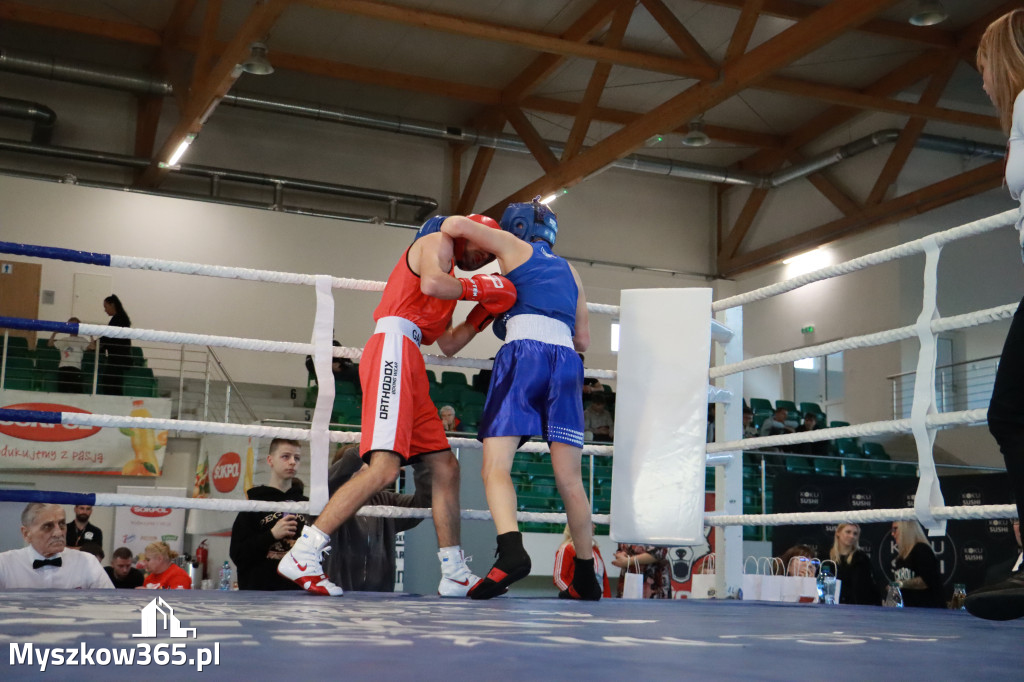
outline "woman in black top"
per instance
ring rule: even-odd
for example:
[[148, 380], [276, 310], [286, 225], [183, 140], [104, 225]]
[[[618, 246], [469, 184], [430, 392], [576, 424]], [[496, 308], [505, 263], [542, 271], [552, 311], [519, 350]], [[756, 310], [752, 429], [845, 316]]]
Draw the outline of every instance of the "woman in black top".
[[916, 607], [939, 608], [945, 607], [943, 595], [943, 581], [938, 560], [919, 523], [915, 520], [893, 522], [892, 531], [898, 550], [898, 557], [895, 563], [894, 579], [899, 585], [905, 606]]
[[[99, 337], [99, 346], [101, 359], [105, 361], [105, 366], [100, 382], [100, 393], [111, 395], [123, 395], [123, 376], [125, 371], [131, 364], [131, 340], [127, 339], [107, 337]], [[110, 295], [103, 300], [104, 311], [111, 316], [108, 326], [125, 327], [131, 327], [131, 321], [117, 295]]]
[[860, 527], [855, 523], [840, 523], [836, 528], [834, 542], [828, 557], [837, 565], [836, 578], [841, 581], [839, 604], [880, 605], [881, 597], [875, 582], [869, 557], [859, 547]]

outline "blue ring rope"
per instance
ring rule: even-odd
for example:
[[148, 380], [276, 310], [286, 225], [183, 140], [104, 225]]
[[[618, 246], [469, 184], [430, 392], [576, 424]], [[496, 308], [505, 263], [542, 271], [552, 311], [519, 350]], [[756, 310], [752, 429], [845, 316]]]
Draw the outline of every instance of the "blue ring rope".
[[0, 408], [0, 421], [39, 423], [62, 424], [62, 412], [30, 410], [26, 410], [4, 409]]
[[0, 241], [0, 253], [61, 260], [104, 266], [110, 266], [111, 256], [105, 253], [82, 251], [61, 248], [40, 246], [9, 242]]
[[0, 316], [0, 327], [25, 330], [46, 331], [77, 335], [79, 331], [79, 324], [75, 323], [37, 320], [22, 318]]
[[0, 489], [0, 502], [21, 502], [30, 503], [34, 502], [69, 505], [95, 505], [96, 493], [77, 493], [54, 491], [30, 490]]

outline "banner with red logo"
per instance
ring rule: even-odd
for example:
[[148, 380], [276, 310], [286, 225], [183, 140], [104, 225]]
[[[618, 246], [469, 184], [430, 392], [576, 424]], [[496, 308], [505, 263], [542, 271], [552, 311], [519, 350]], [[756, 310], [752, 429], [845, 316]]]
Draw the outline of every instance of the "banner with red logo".
[[[166, 542], [171, 549], [179, 553], [183, 552], [183, 545], [185, 521], [185, 509], [176, 508], [137, 505], [115, 507], [114, 538], [113, 547], [127, 546], [136, 557], [143, 552], [148, 544], [158, 541]], [[118, 494], [186, 497], [186, 488], [157, 488], [151, 487], [117, 486]]]
[[[95, 473], [134, 476], [158, 476], [162, 468], [167, 436], [166, 430], [109, 428], [29, 422], [0, 422], [0, 470], [23, 469], [67, 470]], [[6, 390], [0, 390], [0, 407], [7, 409], [121, 415], [136, 417], [170, 418], [172, 402], [168, 399], [120, 396], [84, 395]]]
[[[256, 464], [258, 460], [259, 438], [241, 436], [203, 435], [191, 496], [227, 499], [246, 499], [245, 491], [252, 487]], [[189, 514], [187, 531], [191, 534], [209, 534], [220, 533], [230, 530], [236, 514], [232, 512], [221, 512], [202, 510], [194, 510]]]

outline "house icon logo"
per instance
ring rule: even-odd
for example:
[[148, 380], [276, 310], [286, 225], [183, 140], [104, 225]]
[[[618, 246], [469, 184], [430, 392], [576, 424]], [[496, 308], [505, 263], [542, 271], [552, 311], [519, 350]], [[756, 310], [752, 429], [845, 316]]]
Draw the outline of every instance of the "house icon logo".
[[[158, 596], [141, 609], [141, 632], [131, 636], [135, 638], [153, 638], [158, 636], [158, 631], [162, 629], [172, 638], [186, 638], [190, 636], [196, 639], [196, 628], [182, 628], [179, 620], [173, 613], [173, 609], [163, 598]], [[162, 627], [159, 626], [162, 620]]]

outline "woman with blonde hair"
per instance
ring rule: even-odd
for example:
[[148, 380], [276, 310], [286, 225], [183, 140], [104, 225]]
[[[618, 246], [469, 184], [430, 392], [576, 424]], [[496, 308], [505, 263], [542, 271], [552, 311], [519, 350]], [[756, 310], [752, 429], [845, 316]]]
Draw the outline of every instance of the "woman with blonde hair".
[[148, 544], [143, 555], [148, 574], [141, 589], [191, 589], [192, 581], [187, 572], [172, 562], [173, 558], [178, 555], [164, 542], [159, 541]]
[[872, 572], [871, 563], [866, 553], [859, 548], [860, 527], [853, 523], [840, 523], [836, 528], [833, 545], [829, 553], [829, 559], [836, 564], [836, 578], [841, 581], [839, 604], [879, 605], [880, 595]]
[[912, 607], [941, 608], [946, 607], [943, 595], [943, 581], [938, 560], [919, 523], [915, 519], [893, 522], [891, 532], [898, 549], [898, 554], [895, 564], [894, 579], [902, 593], [904, 606]]
[[[1011, 197], [1018, 201], [1024, 201], [1024, 10], [1017, 9], [1002, 16], [990, 24], [980, 40], [977, 55], [977, 65], [982, 77], [984, 89], [995, 106], [1004, 131], [1009, 137], [1005, 174], [1005, 181]], [[1001, 354], [988, 413], [989, 430], [997, 441], [1004, 458], [1019, 517], [1024, 518], [1024, 304], [1015, 313]], [[1024, 616], [1024, 571], [1018, 569], [1007, 580], [979, 589], [968, 596], [964, 607], [978, 617], [996, 620], [1007, 620]], [[1015, 223], [1024, 249], [1024, 208]]]
[[[560, 590], [559, 595], [568, 598], [568, 589], [571, 584], [575, 570], [575, 561], [576, 553], [568, 524], [566, 525], [563, 534], [563, 541], [556, 551], [553, 580], [556, 587]], [[606, 568], [597, 543], [595, 535], [593, 544], [594, 568], [598, 583], [602, 585], [604, 599], [611, 597], [610, 583], [607, 575]]]

